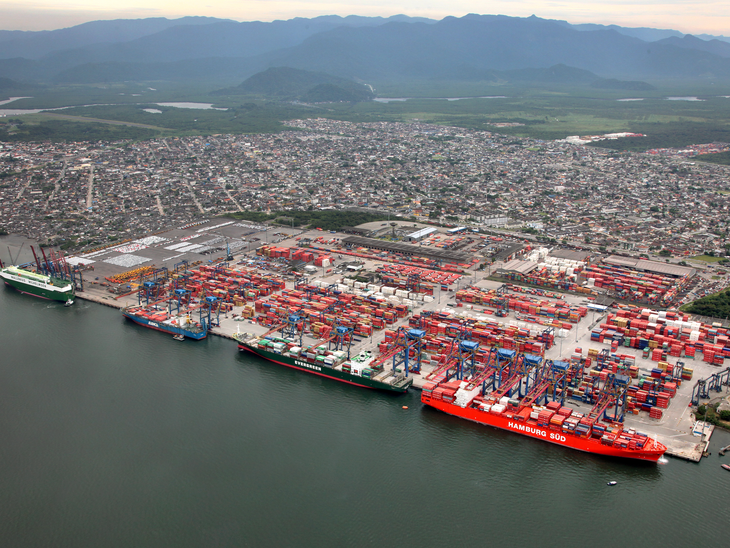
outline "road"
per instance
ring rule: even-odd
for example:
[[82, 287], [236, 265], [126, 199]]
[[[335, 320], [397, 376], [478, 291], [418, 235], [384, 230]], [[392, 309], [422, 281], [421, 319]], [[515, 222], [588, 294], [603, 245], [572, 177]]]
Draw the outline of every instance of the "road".
[[76, 116], [43, 112], [43, 116], [59, 119], [82, 122], [91, 122], [108, 124], [113, 125], [122, 125], [126, 126], [150, 129], [161, 131], [171, 131], [170, 129], [146, 124], [113, 120], [109, 120], [83, 116]]

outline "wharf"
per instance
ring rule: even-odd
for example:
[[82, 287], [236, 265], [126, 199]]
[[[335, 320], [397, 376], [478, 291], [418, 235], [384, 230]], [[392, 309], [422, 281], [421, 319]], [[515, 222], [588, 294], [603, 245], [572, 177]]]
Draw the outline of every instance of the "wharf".
[[[644, 414], [627, 416], [625, 422], [626, 427], [635, 429], [657, 439], [667, 447], [667, 455], [696, 462], [700, 461], [707, 448], [713, 429], [705, 430], [703, 438], [693, 434], [695, 422], [689, 404], [693, 382], [684, 382], [678, 389], [662, 419], [652, 419]], [[589, 341], [591, 328], [603, 321], [603, 314], [590, 313], [588, 317], [573, 327], [565, 338], [556, 338], [554, 346], [544, 354], [546, 359], [558, 359], [569, 354], [573, 348], [580, 347], [584, 349], [594, 347], [600, 344]], [[241, 309], [235, 308], [231, 314], [222, 314], [219, 319], [220, 325], [209, 330], [211, 335], [234, 340], [236, 333], [242, 332], [261, 335], [270, 329], [250, 320], [241, 320], [232, 316], [241, 314]], [[129, 295], [118, 298], [104, 287], [92, 283], [85, 287], [85, 291], [77, 293], [77, 298], [119, 309], [127, 305], [137, 303], [137, 295]], [[455, 291], [438, 291], [430, 303], [419, 302], [414, 305], [413, 312], [457, 310], [468, 312], [467, 307], [458, 307], [454, 299]], [[374, 331], [372, 337], [364, 337], [352, 345], [351, 356], [363, 350], [371, 350], [377, 356], [377, 347], [385, 339], [384, 331]], [[475, 273], [474, 277], [466, 282], [484, 289], [495, 289], [503, 285]], [[637, 350], [622, 347], [621, 352], [636, 355], [636, 362], [640, 368], [640, 374], [648, 375], [654, 364], [642, 359]], [[421, 390], [426, 382], [426, 377], [432, 370], [432, 366], [424, 363], [420, 374], [412, 374], [414, 389]], [[701, 361], [687, 358], [688, 363], [693, 366], [697, 377], [702, 378], [708, 374]], [[340, 277], [335, 274], [324, 276], [315, 276], [327, 283], [334, 283]], [[583, 298], [579, 296], [561, 295], [563, 299], [577, 305]], [[408, 319], [402, 319], [387, 328], [392, 329], [408, 325]], [[490, 313], [481, 306], [472, 306], [473, 312], [479, 314]], [[294, 287], [290, 280], [286, 285], [289, 290]], [[506, 323], [512, 318], [505, 318], [499, 320]]]
[[[684, 383], [661, 420], [657, 420], [639, 416], [629, 416], [626, 420], [626, 425], [648, 434], [667, 446], [667, 455], [698, 463], [707, 449], [714, 427], [710, 425], [704, 429], [704, 439], [693, 434], [695, 424], [689, 405], [691, 383]], [[270, 329], [249, 320], [241, 321], [226, 315], [220, 317], [220, 326], [209, 329], [211, 335], [233, 340], [238, 332], [244, 332], [259, 336]], [[119, 309], [127, 305], [136, 303], [136, 296], [127, 296], [119, 299], [100, 288], [93, 287], [76, 294], [76, 298]], [[375, 332], [372, 338], [363, 338], [352, 346], [351, 352], [353, 355], [363, 350], [373, 350], [377, 355], [377, 345], [384, 340], [384, 332]], [[426, 381], [426, 377], [432, 370], [431, 365], [423, 365], [420, 374], [413, 374], [413, 388], [421, 391]], [[557, 345], [549, 352], [557, 354]], [[435, 308], [439, 303], [429, 303]]]
[[[120, 310], [130, 304], [136, 304], [136, 300], [133, 296], [117, 299], [110, 294], [105, 294], [102, 292], [91, 290], [87, 290], [83, 292], [76, 292], [75, 298], [118, 309]], [[208, 334], [234, 340], [236, 332], [229, 330], [227, 323], [230, 322], [235, 325], [237, 322], [233, 320], [226, 320], [226, 325], [224, 325], [224, 319], [221, 317], [221, 326], [212, 328], [208, 330]], [[252, 331], [252, 325], [247, 325], [246, 331]]]

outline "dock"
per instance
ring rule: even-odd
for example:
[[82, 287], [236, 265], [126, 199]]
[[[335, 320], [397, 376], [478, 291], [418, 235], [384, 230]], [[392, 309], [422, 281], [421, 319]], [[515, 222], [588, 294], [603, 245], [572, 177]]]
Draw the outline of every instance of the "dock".
[[[487, 292], [504, 289], [502, 282], [490, 278], [490, 272], [481, 272], [473, 268], [473, 272], [465, 272], [460, 281], [446, 284], [434, 283], [434, 290], [430, 299], [408, 300], [408, 316], [389, 322], [387, 326], [372, 330], [370, 336], [357, 336], [350, 349], [352, 356], [367, 349], [377, 355], [381, 344], [386, 342], [385, 329], [396, 330], [401, 326], [408, 330], [410, 316], [417, 314], [455, 314], [460, 317], [477, 315], [504, 325], [533, 330], [542, 329], [529, 321], [535, 319], [525, 314], [510, 316], [495, 313], [492, 305], [460, 302], [455, 298], [460, 286]], [[624, 423], [626, 428], [633, 429], [656, 439], [667, 447], [667, 455], [698, 463], [707, 450], [713, 431], [712, 425], [701, 426], [699, 431], [690, 404], [693, 380], [680, 383], [668, 409], [658, 418], [649, 416], [645, 413], [627, 415]], [[124, 268], [102, 260], [97, 255], [93, 274], [84, 274], [84, 291], [77, 292], [77, 299], [118, 309], [138, 304], [138, 295], [133, 292], [121, 296], [104, 281]], [[544, 360], [564, 360], [576, 349], [605, 349], [606, 343], [594, 343], [591, 339], [592, 329], [606, 321], [606, 311], [596, 308], [583, 318], [573, 322], [571, 328], [561, 335], [556, 334], [552, 347], [544, 351]], [[268, 327], [251, 318], [242, 319], [244, 306], [234, 306], [226, 313], [221, 312], [217, 319], [218, 323], [207, 330], [211, 335], [235, 341], [236, 333], [248, 333], [255, 337], [270, 331]], [[177, 249], [168, 249], [170, 243], [179, 240], [178, 247], [203, 230], [196, 226], [162, 234], [156, 239], [164, 241], [149, 244], [144, 253], [149, 260], [172, 268], [174, 260], [181, 255]], [[251, 248], [242, 258], [245, 268], [258, 270], [262, 276], [277, 276], [284, 271], [278, 263], [261, 264]], [[420, 373], [407, 373], [413, 380], [412, 388], [421, 391], [427, 382], [427, 378], [437, 366], [433, 357], [422, 362]], [[323, 265], [321, 272], [311, 273], [311, 284], [319, 283], [321, 287], [344, 283], [343, 274], [326, 270]], [[643, 358], [636, 348], [621, 347], [621, 353], [635, 356], [639, 374], [648, 378], [655, 363]], [[712, 369], [698, 359], [688, 357], [684, 359], [695, 369], [695, 374], [702, 379]], [[355, 259], [369, 270], [375, 270], [378, 264], [389, 260], [361, 255]], [[561, 294], [560, 299], [573, 308], [587, 303], [581, 295]], [[592, 405], [572, 400], [568, 403], [575, 411], [586, 414]], [[338, 248], [330, 253], [343, 261], [352, 260], [353, 253]], [[294, 276], [281, 276], [288, 291], [295, 288]], [[288, 243], [281, 243], [297, 250], [294, 235], [308, 235], [299, 232], [288, 236]], [[263, 236], [255, 240], [263, 244], [268, 235], [264, 232], [250, 234]], [[525, 295], [517, 294], [511, 288], [512, 294], [507, 298], [524, 299]], [[310, 231], [309, 238], [321, 237], [321, 232]], [[212, 255], [206, 265], [216, 265], [216, 256]], [[193, 265], [207, 263], [200, 260]], [[533, 290], [523, 288], [522, 293]], [[307, 333], [308, 339], [316, 335]], [[396, 276], [392, 271], [386, 275]]]
[[[627, 418], [627, 425], [652, 436], [667, 447], [666, 455], [693, 462], [699, 462], [707, 450], [714, 426], [693, 420], [685, 402], [689, 400], [689, 396], [680, 397], [679, 393], [670, 409], [661, 420]], [[233, 340], [238, 332], [248, 333], [253, 336], [262, 334], [269, 329], [249, 320], [238, 321], [231, 315], [220, 317], [220, 325], [208, 330], [210, 335]], [[75, 295], [79, 299], [118, 309], [130, 304], [137, 304], [135, 295], [118, 298], [106, 292], [101, 288], [93, 287]], [[383, 333], [376, 333], [372, 340], [364, 339], [353, 345], [353, 353], [368, 349], [377, 351], [377, 344], [383, 340]], [[429, 365], [423, 365], [421, 374], [413, 374], [413, 388], [420, 391], [426, 382], [426, 378], [433, 368]], [[234, 314], [241, 311], [233, 310]], [[730, 446], [723, 449], [730, 450]]]

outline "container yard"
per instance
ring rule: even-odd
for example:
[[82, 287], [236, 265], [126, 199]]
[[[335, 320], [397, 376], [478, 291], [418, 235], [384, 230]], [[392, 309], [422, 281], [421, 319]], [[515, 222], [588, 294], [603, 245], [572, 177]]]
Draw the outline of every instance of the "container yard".
[[643, 302], [655, 306], [667, 307], [674, 304], [682, 290], [686, 288], [695, 274], [694, 268], [659, 263], [654, 261], [630, 259], [612, 256], [603, 260], [601, 264], [588, 266], [580, 272], [578, 280], [589, 288], [596, 288], [610, 293], [619, 299], [637, 302]]
[[[374, 243], [342, 234], [323, 235], [321, 231], [271, 233], [216, 220], [159, 234], [144, 240], [67, 259], [83, 268], [84, 288], [77, 296], [126, 310], [125, 316], [146, 327], [192, 339], [200, 332], [238, 340], [239, 347], [264, 359], [352, 384], [390, 390], [425, 389], [430, 400], [470, 409], [510, 418], [505, 424], [536, 420], [535, 429], [549, 428], [597, 439], [599, 444], [618, 450], [644, 448], [648, 439], [667, 446], [667, 454], [698, 461], [711, 431], [695, 424], [689, 406], [727, 387], [724, 358], [730, 356], [730, 335], [726, 329], [693, 321], [678, 312], [621, 305], [610, 308], [595, 305], [577, 282], [588, 273], [597, 275], [593, 283], [603, 283], [595, 265], [558, 263], [567, 259], [532, 254], [545, 272], [576, 285], [574, 294], [554, 293], [549, 289], [492, 281], [476, 270], [483, 257], [453, 249], [462, 235], [431, 234], [417, 245]], [[666, 285], [658, 274], [636, 277], [656, 294]], [[195, 238], [206, 245], [191, 249]], [[620, 267], [624, 279], [629, 277], [624, 266]]]
[[500, 267], [498, 274], [504, 279], [518, 283], [588, 295], [608, 295], [619, 300], [653, 306], [667, 307], [677, 304], [683, 293], [688, 290], [697, 272], [692, 268], [640, 259], [629, 259], [625, 257], [611, 256], [591, 262], [591, 257], [586, 254], [580, 258], [566, 258], [562, 256], [552, 256], [547, 248], [538, 248], [524, 254], [523, 258], [509, 261]]

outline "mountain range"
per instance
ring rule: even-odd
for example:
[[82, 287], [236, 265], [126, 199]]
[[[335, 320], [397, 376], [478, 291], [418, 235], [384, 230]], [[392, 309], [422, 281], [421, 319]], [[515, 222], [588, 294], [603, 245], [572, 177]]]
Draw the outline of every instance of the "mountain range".
[[[698, 37], [663, 29], [633, 29], [614, 26], [578, 25], [535, 17], [524, 18], [473, 14], [458, 18], [450, 16], [438, 21], [401, 15], [390, 17], [328, 16], [269, 22], [238, 22], [224, 19], [189, 17], [173, 20], [159, 18], [91, 22], [65, 29], [39, 32], [0, 31], [0, 77], [23, 83], [68, 84], [158, 80], [207, 82], [213, 87], [236, 86], [248, 78], [275, 66], [331, 75], [344, 80], [374, 85], [410, 81], [499, 81], [519, 79], [519, 71], [545, 71], [556, 66], [591, 72], [590, 84], [632, 81], [674, 80], [705, 82], [730, 80], [730, 41], [724, 37]], [[563, 69], [559, 74], [576, 74]], [[328, 82], [343, 89], [341, 83]]]

